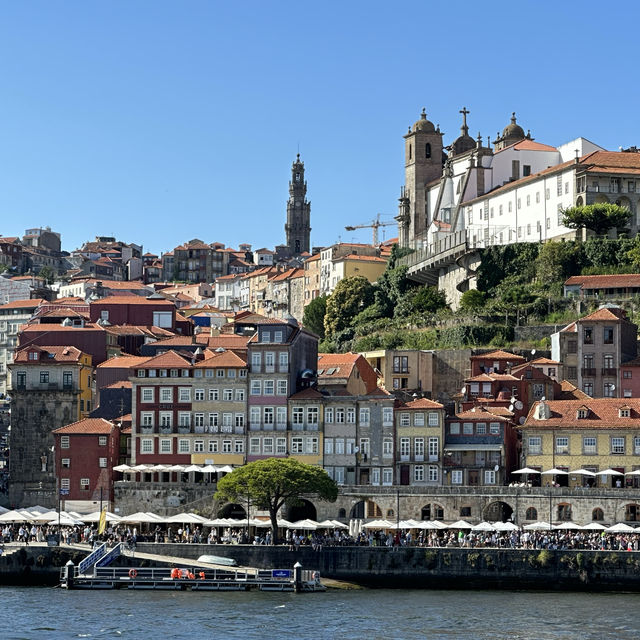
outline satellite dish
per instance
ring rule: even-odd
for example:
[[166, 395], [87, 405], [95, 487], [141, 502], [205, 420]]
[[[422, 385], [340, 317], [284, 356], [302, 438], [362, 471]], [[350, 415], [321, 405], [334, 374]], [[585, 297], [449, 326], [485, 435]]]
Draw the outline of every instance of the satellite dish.
[[546, 397], [544, 396], [543, 395], [540, 401], [543, 402], [547, 401], [546, 400]]
[[532, 356], [535, 355], [536, 351], [535, 347], [534, 349], [531, 350], [531, 354]]
[[513, 412], [514, 410], [514, 406], [512, 403], [508, 408], [510, 412]]
[[516, 402], [516, 399], [513, 395], [510, 400], [510, 404], [511, 402], [512, 404]]
[[359, 448], [357, 445], [355, 448], [354, 446], [354, 452], [357, 453], [358, 453], [360, 449]]
[[522, 410], [523, 406], [523, 404], [521, 401], [517, 400], [515, 403], [515, 408], [518, 410]]
[[476, 407], [474, 407], [476, 406], [472, 407], [471, 411], [474, 412], [476, 411]]
[[466, 386], [463, 386], [461, 389], [461, 393], [464, 394], [465, 394], [466, 390]]
[[519, 418], [519, 424], [521, 424], [521, 425], [525, 423], [525, 417], [523, 416]]
[[498, 471], [499, 469], [499, 465], [495, 465], [494, 467], [494, 471]]
[[614, 385], [613, 383], [610, 388], [611, 388], [612, 391], [615, 391], [616, 387], [615, 383]]

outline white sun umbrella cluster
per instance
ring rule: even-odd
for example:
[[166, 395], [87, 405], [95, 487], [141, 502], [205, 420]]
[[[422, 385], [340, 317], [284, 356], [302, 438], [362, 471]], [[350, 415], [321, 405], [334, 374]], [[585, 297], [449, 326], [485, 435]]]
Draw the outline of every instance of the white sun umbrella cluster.
[[174, 465], [158, 464], [157, 465], [145, 464], [133, 465], [121, 464], [113, 467], [113, 471], [128, 473], [148, 472], [146, 473], [160, 472], [164, 472], [205, 473], [229, 473], [233, 471], [233, 467], [229, 465], [205, 465], [201, 466], [197, 465], [182, 465], [178, 464]]

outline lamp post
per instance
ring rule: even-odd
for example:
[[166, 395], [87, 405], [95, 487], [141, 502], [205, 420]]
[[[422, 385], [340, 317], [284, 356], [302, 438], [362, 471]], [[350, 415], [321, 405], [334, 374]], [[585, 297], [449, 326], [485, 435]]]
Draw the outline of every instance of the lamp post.
[[396, 523], [397, 529], [399, 529], [400, 513], [399, 514], [400, 504], [400, 492], [398, 489], [396, 492], [396, 500], [397, 498], [396, 505]]

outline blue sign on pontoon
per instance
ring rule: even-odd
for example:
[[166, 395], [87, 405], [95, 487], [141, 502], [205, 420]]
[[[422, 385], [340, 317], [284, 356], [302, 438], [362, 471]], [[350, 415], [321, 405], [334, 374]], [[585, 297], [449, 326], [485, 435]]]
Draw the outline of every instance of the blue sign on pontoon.
[[272, 577], [275, 578], [291, 578], [292, 576], [292, 572], [293, 571], [289, 570], [277, 569], [279, 570], [272, 570]]

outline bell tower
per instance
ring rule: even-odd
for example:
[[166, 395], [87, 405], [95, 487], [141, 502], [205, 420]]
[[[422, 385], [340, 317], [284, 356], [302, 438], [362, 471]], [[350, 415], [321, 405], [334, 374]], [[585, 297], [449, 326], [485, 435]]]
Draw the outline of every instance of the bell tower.
[[427, 118], [424, 108], [419, 119], [404, 136], [405, 144], [405, 184], [402, 194], [399, 214], [396, 218], [399, 223], [399, 233], [400, 241], [403, 246], [413, 247], [426, 236], [426, 231], [430, 222], [427, 208], [426, 187], [428, 183], [441, 177], [443, 166], [443, 135], [439, 128], [434, 126]]
[[285, 225], [286, 239], [286, 244], [291, 255], [298, 255], [304, 252], [310, 252], [310, 202], [306, 201], [307, 184], [304, 178], [304, 164], [300, 159], [299, 152], [296, 159], [292, 166], [292, 175], [289, 185], [289, 198], [287, 204], [287, 221]]

